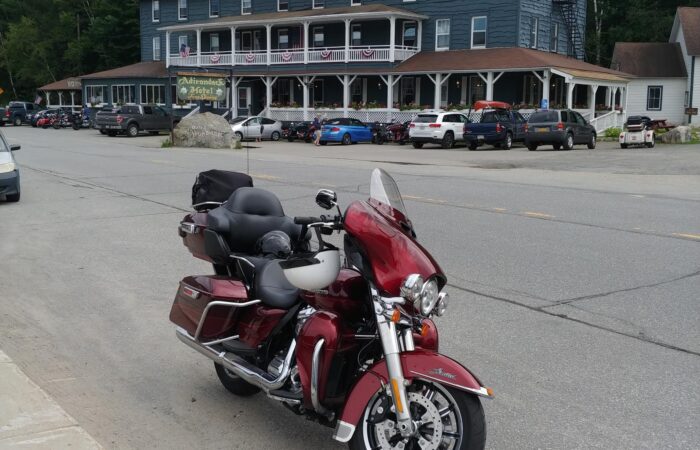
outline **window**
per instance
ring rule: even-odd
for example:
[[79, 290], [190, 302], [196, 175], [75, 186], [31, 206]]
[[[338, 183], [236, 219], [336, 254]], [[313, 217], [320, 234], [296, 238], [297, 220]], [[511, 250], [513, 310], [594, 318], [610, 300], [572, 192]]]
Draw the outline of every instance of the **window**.
[[188, 16], [188, 0], [178, 0], [178, 19], [181, 20], [187, 20]]
[[402, 45], [409, 47], [416, 47], [417, 43], [417, 26], [416, 22], [404, 22], [403, 25]]
[[313, 9], [325, 8], [324, 7], [325, 5], [325, 1], [323, 0], [312, 0], [312, 5]]
[[649, 86], [647, 96], [647, 110], [652, 111], [660, 111], [662, 108], [663, 86]]
[[400, 80], [401, 85], [400, 88], [400, 98], [401, 104], [406, 105], [416, 103], [416, 83], [414, 77], [405, 77]]
[[351, 30], [351, 45], [354, 46], [361, 46], [362, 44], [362, 28], [361, 24], [353, 24]]
[[140, 100], [142, 104], [165, 104], [165, 85], [141, 85], [141, 95]]
[[209, 13], [210, 17], [219, 17], [220, 13], [220, 0], [209, 0]]
[[312, 94], [311, 96], [313, 100], [313, 106], [316, 107], [320, 105], [323, 105], [324, 101], [324, 85], [323, 80], [315, 80], [311, 85]]
[[441, 93], [440, 106], [443, 108], [447, 107], [448, 103], [449, 93], [449, 84], [446, 80], [441, 86]]
[[285, 0], [278, 0], [278, 6], [277, 10], [280, 11], [288, 11], [289, 9], [289, 1]]
[[538, 31], [539, 19], [535, 17], [531, 18], [530, 42], [530, 48], [537, 48], [538, 44]]
[[153, 61], [160, 61], [161, 57], [161, 47], [160, 36], [155, 36], [157, 37], [153, 37]]
[[253, 33], [253, 44], [254, 50], [260, 50], [262, 47], [262, 35], [260, 30], [255, 30]]
[[357, 6], [362, 4], [362, 1], [360, 0], [351, 0], [351, 6]]
[[275, 83], [276, 91], [276, 101], [282, 105], [286, 105], [290, 104], [291, 100], [290, 91], [290, 83], [285, 81], [281, 80]]
[[562, 111], [560, 112], [561, 116], [561, 122], [565, 123], [569, 123], [574, 122], [573, 116], [570, 120], [568, 111]]
[[486, 44], [487, 17], [483, 16], [472, 18], [472, 23], [471, 48], [485, 48]]
[[559, 24], [554, 23], [551, 30], [550, 43], [550, 51], [553, 52], [558, 52], [559, 32]]
[[152, 21], [155, 22], [159, 22], [160, 20], [160, 4], [159, 0], [152, 0]]
[[121, 105], [135, 102], [135, 85], [113, 85], [112, 88], [112, 104], [117, 105]]
[[105, 94], [106, 86], [101, 85], [95, 86], [89, 85], [91, 86], [86, 86], [86, 96], [88, 101], [92, 104], [98, 104], [105, 103]]
[[316, 47], [324, 47], [325, 43], [324, 27], [314, 27], [313, 30], [313, 46]]
[[252, 0], [241, 0], [241, 14], [244, 15], [251, 14], [252, 12]]
[[450, 45], [450, 19], [437, 19], [436, 22], [436, 50], [448, 50]]
[[253, 49], [252, 42], [252, 32], [250, 31], [246, 31], [241, 33], [241, 39], [237, 39], [237, 43], [240, 43], [240, 50], [245, 51], [250, 51]]
[[538, 106], [542, 97], [542, 83], [532, 74], [526, 74], [523, 78], [523, 103]]
[[351, 102], [355, 103], [364, 101], [363, 89], [364, 83], [363, 79], [357, 78], [351, 85]]
[[188, 47], [188, 36], [186, 35], [180, 35], [178, 38], [178, 46], [181, 50], [184, 47]]
[[288, 49], [289, 47], [289, 37], [288, 30], [286, 29], [279, 29], [278, 32], [278, 48], [281, 49]]
[[210, 52], [218, 52], [220, 51], [220, 47], [219, 34], [217, 33], [214, 33], [210, 34]]
[[472, 104], [477, 101], [486, 99], [486, 85], [479, 75], [474, 76], [470, 76], [469, 87], [469, 96], [468, 103]]

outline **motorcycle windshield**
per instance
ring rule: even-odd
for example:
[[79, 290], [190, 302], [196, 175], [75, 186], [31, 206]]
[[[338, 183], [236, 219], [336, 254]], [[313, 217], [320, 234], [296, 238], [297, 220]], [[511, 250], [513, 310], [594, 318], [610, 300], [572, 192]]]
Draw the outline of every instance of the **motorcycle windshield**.
[[378, 168], [373, 171], [370, 182], [370, 199], [374, 200], [373, 205], [377, 207], [385, 206], [382, 210], [401, 225], [405, 227], [410, 224], [402, 196], [395, 181], [387, 172]]

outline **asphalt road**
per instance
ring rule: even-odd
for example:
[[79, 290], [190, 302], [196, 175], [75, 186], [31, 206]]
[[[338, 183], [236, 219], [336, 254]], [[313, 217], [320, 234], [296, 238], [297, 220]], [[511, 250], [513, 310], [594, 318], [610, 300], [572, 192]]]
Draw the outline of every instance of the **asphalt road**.
[[[278, 193], [289, 215], [319, 214], [312, 198], [319, 187], [335, 188], [343, 205], [367, 196], [371, 167], [383, 167], [396, 177], [420, 239], [446, 270], [453, 304], [439, 323], [442, 351], [464, 363], [496, 391], [496, 400], [485, 402], [490, 449], [620, 449], [697, 448], [700, 433], [700, 147], [686, 146], [620, 150], [607, 143], [595, 151], [554, 152], [437, 150], [390, 146], [315, 147], [301, 144], [251, 144], [249, 164], [257, 185]], [[331, 440], [331, 430], [297, 417], [262, 395], [247, 399], [233, 398], [219, 385], [210, 362], [179, 343], [167, 318], [177, 283], [184, 275], [209, 272], [209, 266], [190, 257], [177, 235], [176, 226], [188, 208], [191, 185], [197, 172], [213, 168], [246, 171], [246, 151], [159, 149], [163, 137], [109, 138], [87, 131], [4, 128], [7, 138], [24, 146], [16, 155], [22, 169], [22, 201], [0, 207], [0, 348], [106, 448], [306, 449], [343, 447]]]

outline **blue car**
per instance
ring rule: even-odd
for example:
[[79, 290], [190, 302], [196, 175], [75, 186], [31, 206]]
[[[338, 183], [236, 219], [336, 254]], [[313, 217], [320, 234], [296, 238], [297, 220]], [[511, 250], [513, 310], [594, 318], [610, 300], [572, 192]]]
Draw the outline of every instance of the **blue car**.
[[320, 143], [324, 145], [329, 142], [338, 142], [344, 145], [360, 142], [371, 142], [373, 137], [373, 133], [372, 129], [359, 120], [351, 118], [338, 118], [327, 121], [322, 127], [322, 133]]
[[20, 191], [19, 170], [15, 162], [12, 152], [20, 149], [20, 145], [9, 145], [0, 131], [0, 197], [4, 196], [8, 202], [17, 202], [20, 198]]

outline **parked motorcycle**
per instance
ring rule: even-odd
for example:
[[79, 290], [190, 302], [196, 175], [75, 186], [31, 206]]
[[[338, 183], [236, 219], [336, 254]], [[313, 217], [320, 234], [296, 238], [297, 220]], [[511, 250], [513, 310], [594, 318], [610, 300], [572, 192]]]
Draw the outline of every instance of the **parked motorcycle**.
[[399, 123], [395, 122], [387, 126], [387, 129], [390, 134], [392, 141], [404, 146], [409, 140], [409, 126], [411, 122], [408, 121], [403, 123]]
[[298, 123], [300, 124], [291, 123], [287, 131], [283, 130], [282, 138], [286, 138], [289, 142], [293, 142], [296, 140], [301, 140], [307, 143], [309, 143], [313, 141], [316, 128], [312, 124], [306, 123]]
[[[333, 438], [355, 449], [484, 449], [486, 435], [484, 414], [479, 397], [492, 398], [494, 393], [460, 363], [438, 353], [438, 331], [431, 317], [444, 315], [448, 304], [445, 274], [430, 254], [419, 244], [396, 183], [387, 172], [376, 168], [371, 175], [369, 200], [352, 202], [342, 215], [335, 192], [320, 189], [315, 202], [324, 209], [338, 211], [332, 216], [288, 218], [275, 194], [252, 187], [252, 180], [244, 175], [218, 171], [201, 174], [192, 200], [198, 210], [184, 217], [178, 231], [190, 253], [213, 264], [216, 275], [185, 277], [180, 283], [169, 317], [177, 326], [176, 336], [185, 344], [214, 361], [218, 377], [226, 389], [238, 396], [251, 396], [261, 391], [296, 413], [336, 429]], [[323, 239], [335, 233], [343, 233], [345, 260], [341, 261], [340, 250]]]
[[392, 139], [392, 137], [388, 130], [386, 126], [376, 121], [372, 126], [372, 138], [371, 142], [375, 144], [382, 145], [386, 142], [390, 142]]

